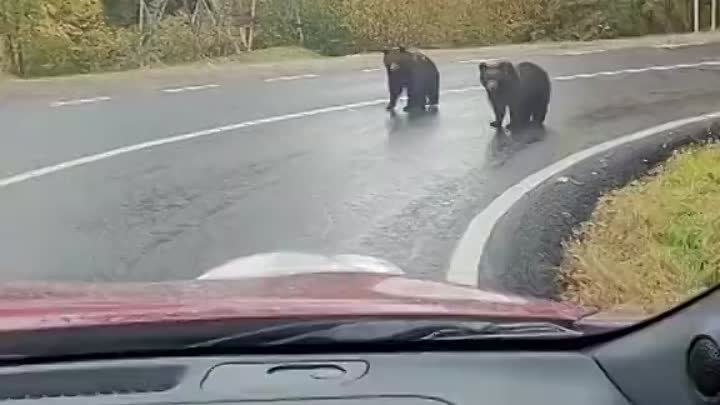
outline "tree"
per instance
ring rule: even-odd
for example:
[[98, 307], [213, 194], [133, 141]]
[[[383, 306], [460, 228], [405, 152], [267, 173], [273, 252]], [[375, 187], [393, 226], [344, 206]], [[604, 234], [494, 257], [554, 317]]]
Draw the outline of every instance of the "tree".
[[0, 35], [5, 49], [5, 53], [8, 57], [10, 70], [20, 75], [25, 74], [24, 47], [30, 41], [35, 28], [42, 14], [42, 0], [0, 0]]

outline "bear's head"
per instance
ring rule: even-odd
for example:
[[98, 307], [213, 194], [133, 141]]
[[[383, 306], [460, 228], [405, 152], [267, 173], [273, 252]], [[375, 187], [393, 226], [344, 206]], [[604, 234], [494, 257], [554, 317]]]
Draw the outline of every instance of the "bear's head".
[[383, 50], [383, 62], [389, 73], [393, 73], [407, 69], [417, 58], [417, 53], [411, 52], [404, 47], [400, 46], [400, 47], [387, 50]]
[[478, 65], [480, 73], [480, 83], [490, 92], [495, 92], [517, 80], [518, 76], [516, 71], [512, 63], [507, 61], [499, 61], [501, 62], [491, 63], [483, 62]]

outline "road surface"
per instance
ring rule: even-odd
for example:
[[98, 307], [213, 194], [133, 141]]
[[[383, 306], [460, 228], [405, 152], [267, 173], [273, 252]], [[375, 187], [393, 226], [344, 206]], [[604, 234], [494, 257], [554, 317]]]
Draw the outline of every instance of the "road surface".
[[546, 133], [543, 138], [511, 140], [496, 136], [489, 124], [492, 118], [485, 95], [478, 87], [476, 60], [470, 58], [440, 61], [442, 95], [439, 114], [411, 120], [401, 113], [393, 119], [384, 112], [386, 93], [384, 72], [376, 67], [275, 76], [217, 76], [152, 86], [120, 86], [114, 90], [81, 87], [66, 94], [0, 97], [1, 140], [0, 157], [0, 279], [9, 280], [155, 281], [194, 278], [205, 270], [242, 255], [278, 250], [368, 254], [394, 261], [412, 276], [442, 280], [452, 249], [472, 218], [502, 191], [529, 174], [568, 154], [621, 135], [682, 117], [720, 110], [720, 45], [704, 45], [665, 49], [648, 48], [557, 53], [510, 60], [530, 59], [544, 66], [553, 78], [553, 92]]

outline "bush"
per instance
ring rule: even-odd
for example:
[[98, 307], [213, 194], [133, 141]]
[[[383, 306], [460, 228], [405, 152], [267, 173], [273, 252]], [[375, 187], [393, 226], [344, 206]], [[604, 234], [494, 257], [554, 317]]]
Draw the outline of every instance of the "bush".
[[27, 44], [32, 40], [36, 26], [42, 18], [43, 12], [41, 0], [10, 0], [8, 1], [0, 1], [0, 35], [3, 39], [2, 43], [9, 71], [23, 75], [24, 71], [24, 50]]
[[[403, 2], [380, 0], [350, 0], [346, 2], [347, 8], [348, 22], [353, 35], [363, 50], [368, 50], [400, 45], [409, 46], [419, 46], [440, 43], [445, 41], [449, 30], [442, 27], [442, 14], [447, 12], [447, 6], [446, 2], [430, 2], [426, 0], [408, 0]], [[453, 4], [452, 0], [447, 1]]]
[[355, 51], [355, 41], [349, 28], [346, 16], [347, 10], [346, 6], [347, 0], [302, 0], [301, 19], [304, 38], [303, 46], [310, 49], [326, 55], [333, 56], [342, 55]]
[[[541, 40], [583, 40], [686, 30], [689, 25], [687, 0], [444, 0], [258, 0], [255, 48], [299, 45], [326, 55], [340, 55], [358, 51], [378, 50], [390, 46], [438, 47], [480, 45]], [[0, 0], [0, 35], [5, 56], [0, 62], [14, 72], [25, 76], [76, 73], [129, 68], [155, 63], [182, 63], [208, 57], [226, 56], [239, 52], [238, 33], [231, 33], [228, 26], [218, 29], [209, 24], [190, 26], [187, 12], [197, 0], [170, 0], [165, 17], [151, 32], [139, 33], [136, 28], [138, 0]], [[219, 1], [220, 8], [231, 8], [238, 4]]]
[[236, 44], [226, 30], [216, 29], [207, 25], [202, 29], [195, 29], [191, 26], [187, 15], [170, 16], [164, 19], [150, 32], [141, 33], [134, 27], [112, 27], [105, 22], [101, 0], [14, 0], [12, 13], [2, 15], [4, 24], [0, 25], [9, 43], [5, 45], [9, 68], [14, 73], [24, 76], [44, 76], [128, 69], [156, 63], [179, 63], [192, 61], [207, 57], [225, 56], [237, 52]]
[[[22, 66], [15, 66], [16, 72], [27, 76], [40, 75], [51, 75], [90, 72], [115, 67], [124, 55], [124, 47], [120, 37], [105, 24], [99, 0], [46, 0], [35, 4], [34, 13], [14, 21], [17, 29], [13, 32], [12, 27], [8, 27], [9, 41], [14, 42], [19, 48], [18, 63]], [[18, 0], [13, 3], [26, 9], [32, 4], [26, 0]]]
[[299, 45], [326, 55], [332, 56], [345, 54], [354, 51], [354, 40], [347, 24], [346, 7], [347, 0], [260, 0], [258, 7], [258, 21], [260, 22], [256, 44], [261, 47], [288, 46]]
[[103, 4], [104, 14], [111, 25], [114, 25], [128, 27], [137, 24], [138, 18], [139, 0], [103, 0]]
[[88, 30], [80, 37], [72, 38], [44, 33], [36, 35], [33, 39], [24, 49], [24, 74], [28, 76], [57, 75], [94, 72], [135, 67], [132, 63], [127, 65], [129, 50], [132, 45], [133, 35], [125, 35], [121, 32], [114, 31], [105, 27], [97, 29]]
[[148, 35], [142, 45], [137, 45], [135, 53], [135, 63], [142, 66], [145, 65], [159, 63], [180, 63], [193, 61], [205, 56], [204, 52], [207, 40], [203, 35], [203, 40], [198, 39], [185, 16], [167, 18], [160, 22], [153, 35]]

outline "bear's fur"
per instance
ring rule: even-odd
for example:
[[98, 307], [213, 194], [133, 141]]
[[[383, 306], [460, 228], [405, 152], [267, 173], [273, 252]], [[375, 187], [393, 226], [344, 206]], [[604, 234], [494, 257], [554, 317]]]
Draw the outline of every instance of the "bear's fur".
[[507, 129], [520, 129], [529, 125], [542, 126], [547, 114], [551, 90], [550, 79], [546, 71], [536, 64], [528, 62], [522, 62], [515, 66], [506, 60], [493, 64], [479, 63], [480, 81], [486, 90], [496, 118], [490, 125], [500, 130], [507, 108], [511, 116]]
[[433, 61], [425, 55], [417, 51], [409, 51], [402, 47], [391, 50], [384, 50], [383, 62], [386, 67], [390, 99], [386, 109], [393, 112], [398, 99], [405, 88], [408, 100], [404, 111], [423, 110], [428, 106], [436, 106], [439, 102], [439, 72]]

